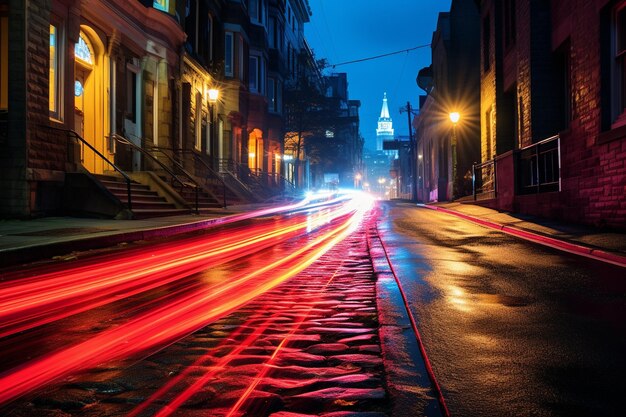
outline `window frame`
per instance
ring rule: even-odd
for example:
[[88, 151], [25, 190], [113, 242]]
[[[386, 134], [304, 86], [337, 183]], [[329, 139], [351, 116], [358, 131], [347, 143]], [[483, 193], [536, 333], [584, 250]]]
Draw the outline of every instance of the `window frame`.
[[234, 49], [234, 40], [235, 36], [234, 32], [230, 31], [225, 31], [224, 39], [225, 39], [224, 67], [224, 75], [227, 77], [234, 77], [234, 56], [235, 58]]
[[250, 92], [256, 93], [260, 93], [260, 57], [257, 55], [250, 54], [249, 59], [249, 80], [248, 84]]
[[[51, 74], [52, 66], [54, 64], [54, 80], [49, 79], [49, 104], [48, 108], [49, 112], [49, 118], [58, 121], [63, 121], [64, 85], [63, 80], [64, 68], [63, 51], [65, 50], [64, 33], [64, 28], [61, 20], [52, 18], [49, 24], [50, 28], [50, 36], [52, 35], [51, 30], [53, 26], [56, 30], [55, 39], [55, 63], [52, 65], [52, 56], [49, 54], [49, 74]], [[54, 97], [54, 108], [51, 107], [50, 97]]]

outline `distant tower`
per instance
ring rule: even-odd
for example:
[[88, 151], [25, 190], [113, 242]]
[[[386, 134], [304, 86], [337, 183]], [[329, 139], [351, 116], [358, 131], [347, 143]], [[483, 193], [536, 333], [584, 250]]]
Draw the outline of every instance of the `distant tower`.
[[[378, 126], [376, 130], [376, 150], [379, 151], [383, 150], [383, 141], [389, 141], [394, 140], [394, 131], [391, 118], [389, 114], [386, 92], [384, 94], [382, 107], [379, 119], [378, 120]], [[398, 152], [394, 150], [388, 150], [384, 153], [390, 156], [395, 156]]]

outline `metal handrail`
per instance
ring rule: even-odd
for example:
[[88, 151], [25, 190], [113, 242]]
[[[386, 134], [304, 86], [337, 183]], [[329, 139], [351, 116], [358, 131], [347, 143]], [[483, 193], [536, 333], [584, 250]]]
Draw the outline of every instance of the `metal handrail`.
[[[184, 182], [166, 165], [159, 160], [147, 150], [135, 144], [125, 137], [116, 133], [111, 137], [118, 142], [129, 146], [133, 149], [143, 154], [159, 165], [164, 171], [168, 173], [172, 180], [172, 184], [175, 181], [179, 183], [182, 188], [191, 186]], [[199, 213], [199, 184], [192, 178], [190, 174], [183, 170], [183, 175], [189, 179], [194, 187], [195, 195], [195, 209], [196, 213]]]
[[[477, 201], [478, 188], [477, 190], [476, 172], [480, 170], [481, 176], [480, 187], [480, 193], [487, 193], [494, 192], [494, 197], [497, 196], [497, 162], [495, 158], [494, 159], [483, 162], [479, 164], [472, 164], [472, 189], [473, 199]], [[483, 168], [491, 167], [491, 181], [484, 182], [483, 175]], [[485, 191], [485, 184], [492, 184], [491, 190]]]
[[[66, 129], [43, 125], [43, 127], [53, 130], [61, 131], [67, 134], [72, 136], [86, 146], [91, 150], [99, 157], [108, 164], [116, 171], [120, 173], [126, 182], [127, 188], [127, 208], [132, 211], [132, 207], [131, 188], [132, 179], [120, 168], [107, 158], [100, 152], [90, 144], [76, 132], [70, 129]], [[68, 146], [69, 149], [69, 143]]]
[[[561, 188], [561, 177], [560, 136], [556, 135], [516, 150], [517, 161], [521, 171], [521, 175], [518, 181], [518, 186], [521, 192], [526, 193], [533, 190], [540, 193], [542, 188], [557, 185], [559, 191]], [[530, 182], [525, 182], [524, 172], [530, 174]], [[526, 166], [521, 163], [527, 160], [531, 168], [525, 170]], [[548, 146], [552, 146], [548, 150], [544, 149]], [[552, 158], [552, 157], [556, 157], [556, 161]]]
[[213, 178], [218, 180], [222, 183], [223, 191], [223, 207], [226, 208], [227, 206], [227, 187], [226, 183], [222, 177], [212, 168], [202, 155], [197, 152], [193, 150], [183, 150], [182, 153], [190, 154], [206, 168]]

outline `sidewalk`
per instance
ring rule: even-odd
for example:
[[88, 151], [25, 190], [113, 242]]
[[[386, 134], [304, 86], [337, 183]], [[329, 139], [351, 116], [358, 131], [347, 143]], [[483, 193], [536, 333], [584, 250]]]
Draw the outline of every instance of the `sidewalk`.
[[236, 220], [241, 214], [265, 207], [267, 205], [242, 205], [229, 207], [225, 209], [216, 209], [207, 215], [189, 215], [162, 217], [138, 220], [122, 220], [64, 217], [50, 217], [28, 220], [0, 220], [0, 268], [68, 254], [74, 251], [104, 248], [127, 242], [163, 238], [204, 229]]
[[[243, 205], [214, 210], [210, 215], [186, 215], [137, 220], [119, 220], [64, 217], [53, 217], [29, 220], [0, 220], [0, 268], [68, 254], [73, 251], [103, 248], [126, 242], [163, 238], [211, 227], [235, 220], [243, 213], [266, 207], [266, 205]], [[453, 202], [418, 205], [426, 208], [448, 213], [475, 223], [548, 246], [626, 267], [626, 234], [564, 223], [499, 211], [472, 204]]]
[[626, 233], [598, 229], [588, 226], [568, 224], [557, 221], [538, 218], [521, 214], [503, 212], [473, 204], [454, 202], [438, 203], [418, 206], [447, 213], [490, 228], [496, 229], [508, 234], [512, 235], [547, 246], [621, 266], [626, 268]]

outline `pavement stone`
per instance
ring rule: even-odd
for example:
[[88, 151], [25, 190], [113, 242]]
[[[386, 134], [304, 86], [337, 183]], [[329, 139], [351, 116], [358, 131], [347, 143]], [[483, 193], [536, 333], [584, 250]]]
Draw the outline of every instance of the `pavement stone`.
[[[20, 402], [9, 416], [100, 416], [123, 415], [147, 399], [164, 383], [184, 373], [183, 381], [171, 392], [157, 399], [143, 416], [161, 407], [185, 388], [185, 384], [203, 383], [205, 388], [195, 393], [191, 402], [185, 404], [172, 415], [227, 415], [233, 402], [251, 382], [260, 379], [244, 408], [275, 417], [316, 416], [337, 417], [360, 417], [440, 415], [435, 393], [426, 375], [418, 345], [402, 310], [392, 270], [374, 227], [357, 232], [296, 278], [250, 303], [242, 309], [169, 347], [129, 367], [110, 367], [89, 373], [79, 379]], [[59, 218], [28, 221], [0, 221], [0, 266], [24, 262], [23, 253], [33, 252], [34, 256], [45, 257], [78, 249], [101, 247], [122, 242], [168, 236], [215, 225], [230, 213], [215, 213], [215, 217], [200, 219], [196, 216], [129, 221]], [[593, 230], [507, 214], [469, 204], [443, 203], [431, 206], [476, 222], [493, 224], [501, 230], [513, 229], [607, 252], [619, 261], [626, 256], [626, 235], [619, 232]], [[253, 345], [240, 350], [240, 341], [261, 325], [268, 326]], [[352, 256], [337, 270], [336, 259], [343, 259], [349, 250]], [[286, 346], [272, 359], [277, 346], [284, 340], [288, 333]], [[323, 283], [334, 273], [333, 283]]]

